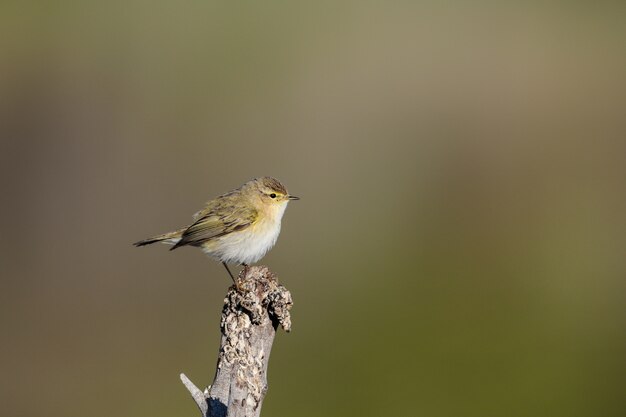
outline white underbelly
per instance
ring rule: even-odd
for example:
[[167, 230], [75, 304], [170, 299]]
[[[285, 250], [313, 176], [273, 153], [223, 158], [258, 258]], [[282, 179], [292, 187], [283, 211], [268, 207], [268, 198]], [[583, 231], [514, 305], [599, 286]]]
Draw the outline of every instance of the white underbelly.
[[203, 248], [207, 254], [218, 259], [223, 262], [229, 263], [246, 264], [253, 264], [262, 258], [275, 244], [279, 235], [281, 226], [280, 221], [274, 222], [252, 226], [244, 230], [232, 233], [217, 239], [210, 246]]

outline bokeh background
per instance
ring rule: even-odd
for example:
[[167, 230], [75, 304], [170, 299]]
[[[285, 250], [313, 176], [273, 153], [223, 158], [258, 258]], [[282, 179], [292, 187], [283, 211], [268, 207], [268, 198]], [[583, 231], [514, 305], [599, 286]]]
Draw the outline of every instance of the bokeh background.
[[303, 200], [289, 205], [277, 246], [264, 260], [294, 294], [293, 333], [278, 335], [270, 361], [269, 386], [263, 416], [624, 416], [626, 412], [626, 9], [622, 2], [310, 2], [32, 2], [3, 1], [0, 5], [1, 204], [0, 209], [0, 402], [4, 416], [195, 416], [198, 411], [177, 377], [181, 371], [203, 386], [212, 380], [219, 341], [218, 318], [229, 279], [220, 265], [187, 248], [168, 253], [165, 247], [133, 248], [133, 241], [186, 224], [205, 201], [259, 175], [275, 175]]

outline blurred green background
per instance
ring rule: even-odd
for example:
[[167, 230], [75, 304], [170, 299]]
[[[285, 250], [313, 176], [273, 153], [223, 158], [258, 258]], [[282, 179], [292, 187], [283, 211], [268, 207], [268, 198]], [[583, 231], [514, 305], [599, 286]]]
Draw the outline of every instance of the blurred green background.
[[293, 333], [278, 335], [271, 358], [264, 416], [626, 416], [626, 9], [622, 2], [312, 2], [224, 2], [202, 1], [25, 2], [3, 1], [0, 5], [0, 181], [3, 201], [0, 206], [0, 402], [5, 416], [196, 416], [198, 411], [177, 377], [183, 371], [198, 385], [211, 383], [219, 343], [218, 320], [229, 279], [222, 267], [194, 249], [132, 248], [133, 241], [184, 225], [205, 201], [257, 176], [274, 175], [303, 200], [289, 205], [277, 246], [264, 260], [294, 294]]

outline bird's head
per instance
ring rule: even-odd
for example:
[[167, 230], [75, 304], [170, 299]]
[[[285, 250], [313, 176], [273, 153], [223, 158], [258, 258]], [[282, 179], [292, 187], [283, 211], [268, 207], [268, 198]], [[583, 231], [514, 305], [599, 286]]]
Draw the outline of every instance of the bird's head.
[[265, 206], [270, 207], [279, 205], [282, 206], [287, 204], [291, 200], [298, 200], [300, 198], [289, 194], [285, 186], [281, 182], [274, 178], [270, 177], [260, 177], [250, 181], [244, 185], [244, 192], [254, 194], [261, 202]]

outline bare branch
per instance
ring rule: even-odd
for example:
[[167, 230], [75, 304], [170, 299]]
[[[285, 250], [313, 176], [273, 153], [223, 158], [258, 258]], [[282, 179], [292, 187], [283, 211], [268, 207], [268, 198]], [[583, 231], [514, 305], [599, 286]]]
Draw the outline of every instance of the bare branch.
[[180, 378], [182, 382], [188, 390], [195, 401], [201, 412], [203, 416], [207, 416], [208, 406], [207, 397], [204, 392], [203, 392], [198, 388], [193, 383], [184, 373], [180, 373]]
[[231, 287], [226, 295], [220, 323], [222, 335], [215, 378], [212, 385], [202, 393], [185, 375], [181, 373], [181, 379], [199, 407], [203, 417], [258, 417], [267, 388], [267, 369], [271, 350], [276, 330], [279, 325], [288, 332], [292, 326], [289, 311], [292, 305], [291, 294], [281, 285], [266, 266], [245, 267], [239, 276], [239, 288]]

